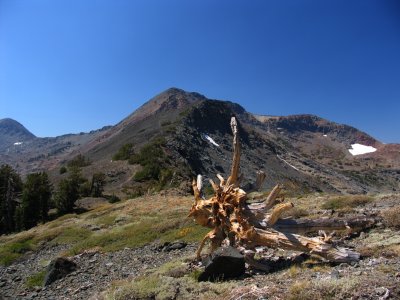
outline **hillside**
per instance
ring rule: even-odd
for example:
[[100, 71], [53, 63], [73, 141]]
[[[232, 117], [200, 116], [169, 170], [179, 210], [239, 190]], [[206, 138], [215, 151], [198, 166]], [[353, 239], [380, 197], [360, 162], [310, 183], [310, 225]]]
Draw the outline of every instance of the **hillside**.
[[[59, 218], [52, 212], [53, 220], [19, 233], [0, 236], [0, 298], [11, 299], [164, 299], [346, 299], [397, 299], [400, 295], [398, 281], [400, 277], [399, 194], [385, 191], [398, 189], [396, 144], [389, 148], [357, 129], [308, 115], [281, 117], [256, 116], [245, 111], [240, 105], [226, 101], [210, 100], [200, 95], [173, 89], [157, 96], [116, 126], [87, 134], [82, 144], [72, 144], [80, 152], [68, 151], [58, 154], [65, 160], [50, 170], [53, 181], [75, 173], [69, 162], [78, 152], [81, 171], [86, 178], [99, 171], [105, 172], [107, 193], [118, 193], [128, 199], [112, 204], [101, 198], [83, 198], [75, 203], [77, 207]], [[223, 175], [219, 185], [203, 186], [199, 179], [190, 186], [190, 179], [197, 174], [204, 174], [203, 179], [214, 178], [217, 172]], [[259, 169], [265, 171], [266, 179], [260, 191], [256, 191], [255, 174]], [[207, 255], [218, 247], [227, 253]], [[240, 261], [240, 273], [234, 272], [234, 261]], [[219, 273], [221, 269], [233, 279], [229, 280]], [[184, 196], [193, 187], [194, 196]], [[207, 277], [208, 272], [216, 272], [216, 277]], [[68, 166], [60, 173], [59, 166]]]
[[[398, 282], [400, 274], [399, 263], [400, 252], [399, 243], [398, 221], [390, 217], [389, 211], [399, 211], [399, 194], [387, 194], [369, 198], [357, 196], [345, 197], [332, 217], [340, 215], [344, 217], [362, 213], [375, 214], [384, 218], [381, 224], [365, 232], [353, 234], [341, 232], [335, 240], [339, 245], [354, 248], [362, 254], [362, 260], [354, 264], [331, 264], [313, 259], [306, 259], [299, 263], [291, 263], [286, 259], [296, 254], [291, 251], [265, 249], [258, 254], [264, 256], [274, 269], [269, 272], [248, 269], [243, 277], [228, 281], [197, 282], [196, 275], [195, 251], [201, 238], [208, 230], [195, 224], [186, 216], [193, 202], [193, 197], [159, 196], [147, 196], [112, 204], [103, 204], [86, 213], [66, 215], [58, 219], [17, 234], [0, 237], [0, 295], [6, 299], [110, 299], [176, 299], [203, 299], [207, 296], [216, 299], [229, 299], [233, 298], [252, 299], [266, 298], [277, 299], [341, 299], [353, 297], [357, 299], [377, 299], [387, 293], [391, 299], [398, 299], [400, 292]], [[315, 194], [302, 198], [290, 198], [297, 208], [292, 214], [297, 218], [317, 218], [326, 211], [326, 207], [338, 202], [337, 196]], [[42, 282], [49, 262], [60, 256], [65, 257], [77, 264], [77, 269], [65, 277], [44, 287]], [[357, 205], [356, 199], [365, 199], [362, 205]]]
[[[184, 193], [190, 191], [187, 182], [198, 173], [211, 178], [217, 173], [226, 175], [230, 162], [224, 158], [231, 153], [229, 120], [232, 115], [237, 116], [242, 130], [243, 160], [242, 168], [245, 188], [251, 190], [254, 186], [254, 175], [257, 170], [263, 170], [268, 176], [262, 189], [269, 189], [277, 182], [283, 183], [289, 191], [305, 193], [316, 191], [347, 193], [364, 193], [400, 190], [400, 144], [385, 145], [367, 134], [347, 125], [339, 124], [311, 115], [300, 115], [275, 117], [255, 115], [245, 111], [240, 105], [227, 101], [211, 100], [197, 93], [188, 92], [175, 88], [171, 88], [157, 95], [116, 125], [87, 133], [66, 135], [53, 138], [36, 138], [25, 133], [27, 141], [17, 145], [8, 143], [8, 147], [0, 152], [1, 161], [11, 165], [23, 174], [40, 170], [49, 171], [55, 183], [62, 178], [58, 169], [78, 154], [83, 154], [93, 162], [82, 170], [85, 177], [100, 171], [107, 175], [106, 193], [115, 193], [123, 197], [142, 193], [147, 189], [174, 188]], [[142, 149], [159, 151], [162, 155], [156, 159], [160, 170], [147, 182], [135, 180], [134, 175], [146, 167], [137, 162], [129, 165], [128, 160], [113, 161], [113, 156], [126, 144], [132, 145], [133, 156], [140, 153]], [[377, 151], [360, 155], [353, 155], [349, 152], [353, 145], [370, 146]], [[4, 133], [0, 138], [4, 140]]]

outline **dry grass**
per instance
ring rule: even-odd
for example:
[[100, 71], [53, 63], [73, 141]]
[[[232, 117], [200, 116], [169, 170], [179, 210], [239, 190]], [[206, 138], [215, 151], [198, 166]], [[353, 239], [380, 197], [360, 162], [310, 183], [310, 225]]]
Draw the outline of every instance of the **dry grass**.
[[158, 269], [150, 271], [145, 275], [136, 278], [132, 280], [114, 282], [111, 288], [105, 291], [103, 295], [105, 299], [121, 300], [126, 299], [226, 299], [226, 295], [235, 287], [235, 283], [225, 282], [214, 283], [208, 282], [197, 282], [194, 278], [187, 263], [187, 258], [182, 258], [165, 264]]
[[397, 231], [388, 229], [384, 230], [373, 230], [369, 232], [366, 238], [360, 241], [358, 246], [356, 249], [362, 256], [367, 257], [381, 257], [381, 256], [389, 258], [396, 257], [400, 257], [400, 236]]
[[386, 226], [391, 228], [398, 229], [396, 230], [400, 229], [400, 205], [399, 205], [386, 210], [382, 213], [383, 221]]
[[342, 299], [346, 299], [350, 298], [353, 294], [355, 289], [359, 284], [359, 278], [347, 277], [349, 278], [331, 279], [324, 279], [309, 281], [301, 280], [297, 281], [289, 288], [288, 295], [286, 295], [285, 299], [294, 300], [303, 300]]
[[44, 279], [46, 274], [46, 270], [43, 270], [32, 275], [27, 278], [25, 284], [27, 287], [31, 289], [35, 287], [39, 287], [43, 286], [44, 282]]
[[325, 201], [321, 206], [322, 209], [335, 209], [335, 210], [339, 209], [354, 208], [356, 207], [365, 205], [373, 201], [374, 199], [373, 197], [364, 195], [345, 195], [347, 196], [342, 196], [331, 198]]
[[[200, 240], [208, 230], [195, 224], [191, 219], [186, 218], [188, 212], [193, 201], [191, 197], [178, 197], [147, 196], [113, 204], [105, 204], [93, 210], [80, 215], [70, 214], [31, 229], [31, 230], [0, 238], [0, 264], [6, 265], [11, 263], [26, 252], [37, 248], [40, 243], [64, 244], [71, 247], [64, 254], [68, 255], [80, 253], [88, 249], [98, 247], [103, 251], [116, 251], [128, 247], [139, 247], [156, 240], [167, 241], [183, 240], [187, 242], [194, 242]], [[103, 230], [93, 231], [89, 228], [100, 226]]]

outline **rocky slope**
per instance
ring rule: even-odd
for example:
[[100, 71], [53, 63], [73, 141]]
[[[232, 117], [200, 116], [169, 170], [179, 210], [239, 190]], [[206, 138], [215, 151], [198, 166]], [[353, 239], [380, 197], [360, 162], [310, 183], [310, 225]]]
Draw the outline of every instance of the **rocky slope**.
[[[278, 182], [285, 184], [289, 190], [300, 192], [320, 191], [354, 193], [388, 191], [400, 190], [400, 144], [384, 145], [369, 135], [349, 126], [335, 123], [312, 115], [300, 115], [275, 117], [254, 115], [245, 111], [240, 105], [227, 101], [210, 100], [199, 94], [171, 88], [151, 99], [117, 125], [88, 133], [41, 139], [31, 136], [21, 145], [8, 145], [7, 150], [0, 151], [1, 162], [9, 163], [23, 173], [39, 170], [48, 170], [57, 180], [59, 167], [79, 152], [92, 159], [92, 165], [83, 170], [89, 177], [91, 172], [101, 171], [109, 174], [106, 192], [117, 192], [130, 189], [139, 183], [132, 181], [133, 174], [141, 167], [130, 166], [127, 162], [110, 163], [113, 156], [122, 146], [129, 143], [134, 145], [133, 149], [136, 154], [145, 146], [157, 141], [163, 140], [161, 147], [166, 156], [164, 168], [175, 174], [171, 181], [180, 182], [187, 181], [198, 173], [212, 178], [217, 173], [225, 174], [229, 171], [231, 146], [230, 117], [235, 114], [240, 123], [242, 146], [242, 170], [245, 188], [251, 189], [254, 183], [254, 175], [257, 170], [263, 170], [268, 175], [263, 189], [268, 189]], [[372, 153], [354, 156], [348, 151], [354, 143], [373, 147], [378, 150]]]
[[[339, 208], [333, 213], [335, 217], [356, 214], [375, 214], [383, 218], [381, 223], [366, 232], [357, 233], [341, 232], [333, 241], [339, 245], [353, 248], [362, 254], [361, 261], [350, 264], [331, 264], [314, 259], [290, 260], [296, 253], [275, 249], [259, 249], [257, 256], [272, 267], [269, 273], [247, 267], [245, 275], [228, 282], [218, 281], [214, 283], [196, 282], [196, 272], [198, 265], [194, 260], [194, 252], [204, 231], [184, 218], [193, 201], [192, 197], [160, 196], [144, 197], [110, 205], [106, 204], [80, 215], [69, 215], [18, 234], [0, 237], [0, 251], [2, 262], [5, 256], [17, 253], [19, 257], [6, 265], [0, 264], [0, 299], [180, 299], [203, 299], [207, 296], [216, 299], [350, 299], [398, 299], [400, 295], [400, 241], [398, 228], [391, 226], [399, 226], [399, 221], [386, 216], [385, 212], [399, 209], [399, 194], [378, 195], [363, 206]], [[323, 205], [332, 201], [336, 197], [315, 194], [303, 199], [291, 198], [296, 208], [304, 210], [303, 217], [307, 218], [320, 217], [324, 212]], [[77, 265], [76, 270], [44, 287], [42, 275], [51, 261], [61, 256], [66, 257]], [[138, 235], [141, 239], [132, 242]]]

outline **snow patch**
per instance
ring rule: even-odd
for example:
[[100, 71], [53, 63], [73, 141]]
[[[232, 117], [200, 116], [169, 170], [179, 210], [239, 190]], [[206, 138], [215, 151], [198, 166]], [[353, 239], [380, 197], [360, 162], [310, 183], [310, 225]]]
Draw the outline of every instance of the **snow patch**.
[[209, 136], [205, 134], [203, 134], [203, 137], [207, 140], [212, 144], [218, 147], [219, 147], [219, 144], [218, 144]]
[[24, 143], [22, 142], [15, 142], [14, 145], [22, 145]]
[[349, 149], [349, 151], [353, 156], [358, 155], [375, 152], [377, 149], [371, 146], [368, 146], [356, 143], [357, 144], [352, 144], [351, 147], [353, 148]]
[[278, 158], [285, 163], [294, 169], [300, 172], [300, 170], [296, 167], [292, 165], [284, 159], [282, 158], [278, 155], [277, 156]]
[[324, 137], [327, 137], [327, 134], [323, 134]]

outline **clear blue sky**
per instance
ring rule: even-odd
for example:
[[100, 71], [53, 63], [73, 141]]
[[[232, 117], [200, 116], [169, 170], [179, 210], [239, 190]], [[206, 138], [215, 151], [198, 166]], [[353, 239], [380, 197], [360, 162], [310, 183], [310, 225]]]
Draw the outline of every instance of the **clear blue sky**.
[[352, 125], [385, 142], [400, 142], [400, 0], [251, 0], [197, 0], [158, 0], [0, 0], [0, 118], [8, 117], [18, 120], [37, 136], [52, 136], [91, 130], [117, 123], [154, 95], [170, 87], [176, 87], [201, 93], [210, 98], [229, 100], [239, 103], [249, 111], [260, 114], [279, 115], [310, 113], [341, 123]]

